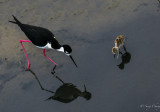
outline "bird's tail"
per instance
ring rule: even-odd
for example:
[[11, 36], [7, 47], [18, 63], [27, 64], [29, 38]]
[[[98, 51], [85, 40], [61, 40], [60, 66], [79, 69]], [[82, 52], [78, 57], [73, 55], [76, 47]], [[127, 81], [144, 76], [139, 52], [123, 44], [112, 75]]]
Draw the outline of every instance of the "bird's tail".
[[20, 25], [22, 23], [13, 15], [12, 15], [15, 21], [9, 21], [9, 22]]

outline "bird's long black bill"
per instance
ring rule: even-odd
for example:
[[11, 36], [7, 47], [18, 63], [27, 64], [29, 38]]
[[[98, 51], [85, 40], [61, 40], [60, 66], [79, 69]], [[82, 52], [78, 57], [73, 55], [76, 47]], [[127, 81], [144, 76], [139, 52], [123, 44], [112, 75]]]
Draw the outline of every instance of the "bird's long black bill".
[[71, 55], [70, 56], [70, 57], [73, 62], [77, 68], [78, 68], [78, 67]]

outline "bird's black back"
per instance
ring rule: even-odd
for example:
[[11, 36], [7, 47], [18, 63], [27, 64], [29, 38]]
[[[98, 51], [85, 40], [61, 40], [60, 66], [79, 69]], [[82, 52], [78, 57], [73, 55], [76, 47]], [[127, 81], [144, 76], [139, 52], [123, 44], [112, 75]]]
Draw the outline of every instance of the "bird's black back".
[[32, 42], [34, 45], [39, 46], [45, 46], [48, 42], [52, 43], [50, 42], [54, 41], [55, 48], [57, 46], [59, 46], [59, 44], [57, 40], [55, 40], [54, 35], [47, 29], [40, 27], [29, 25], [25, 24], [21, 24], [19, 25], [21, 29]]
[[8, 21], [10, 22], [18, 25], [28, 38], [30, 40], [31, 40], [34, 45], [42, 47], [46, 45], [48, 42], [51, 43], [52, 43], [52, 48], [56, 49], [60, 48], [60, 44], [58, 42], [54, 37], [53, 33], [50, 31], [48, 29], [36, 26], [29, 25], [27, 24], [22, 24], [14, 15], [13, 17], [15, 21], [16, 22], [12, 21]]

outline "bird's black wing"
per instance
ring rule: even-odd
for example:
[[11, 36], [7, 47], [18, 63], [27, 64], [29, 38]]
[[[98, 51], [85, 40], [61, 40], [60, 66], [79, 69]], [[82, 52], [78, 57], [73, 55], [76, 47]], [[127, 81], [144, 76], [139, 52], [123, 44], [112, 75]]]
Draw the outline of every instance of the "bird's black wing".
[[59, 49], [61, 46], [56, 39], [55, 39], [53, 34], [48, 29], [40, 27], [30, 25], [21, 23], [14, 15], [12, 15], [15, 21], [8, 21], [10, 22], [18, 25], [21, 29], [32, 42], [33, 44], [37, 46], [44, 47], [48, 42], [51, 43], [52, 47], [52, 48], [57, 49]]
[[[44, 46], [48, 43], [46, 42], [52, 42], [50, 41], [54, 39], [55, 41], [54, 36], [52, 33], [53, 32], [51, 32], [47, 29], [40, 27], [30, 25], [26, 24], [22, 24], [20, 25], [19, 25], [21, 29], [32, 42], [34, 45], [39, 46]], [[57, 43], [59, 42], [57, 41], [56, 41]]]

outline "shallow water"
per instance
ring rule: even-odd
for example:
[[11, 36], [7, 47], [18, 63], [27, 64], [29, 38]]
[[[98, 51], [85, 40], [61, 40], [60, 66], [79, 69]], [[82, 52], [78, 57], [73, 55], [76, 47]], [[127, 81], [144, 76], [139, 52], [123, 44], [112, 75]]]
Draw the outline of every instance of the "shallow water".
[[[29, 1], [21, 0], [0, 0], [0, 46], [1, 50], [0, 57], [0, 109], [3, 112], [26, 112], [30, 111], [49, 112], [95, 112], [99, 111], [104, 112], [124, 112], [151, 111], [151, 112], [159, 110], [159, 108], [151, 105], [160, 105], [160, 92], [159, 87], [160, 81], [159, 70], [160, 59], [158, 50], [159, 46], [158, 44], [160, 40], [159, 36], [160, 22], [159, 20], [160, 16], [160, 3], [156, 0], [136, 0], [132, 1], [120, 0], [66, 0], [34, 0], [36, 1], [28, 0]], [[54, 33], [59, 42], [63, 44], [68, 44], [72, 46], [73, 52], [72, 54], [78, 66], [78, 70], [74, 65], [69, 58], [62, 53], [50, 50], [46, 51], [47, 55], [60, 65], [56, 69], [56, 75], [62, 78], [65, 83], [73, 83], [78, 88], [83, 91], [84, 89], [83, 85], [85, 84], [88, 91], [92, 93], [92, 98], [87, 101], [83, 98], [79, 97], [71, 103], [62, 103], [54, 100], [48, 101], [44, 101], [53, 94], [41, 90], [35, 79], [30, 72], [26, 71], [27, 63], [25, 56], [19, 42], [20, 39], [28, 39], [17, 26], [8, 22], [8, 21], [13, 19], [11, 14], [13, 14], [24, 23], [41, 26], [49, 29]], [[54, 65], [42, 56], [42, 50], [35, 47], [30, 43], [25, 43], [24, 45], [31, 62], [31, 69], [36, 73], [44, 88], [54, 91], [62, 84], [58, 80], [51, 75], [51, 71]], [[121, 63], [121, 58], [114, 60], [111, 50], [114, 44], [114, 40], [119, 34], [123, 34], [126, 38], [126, 42], [125, 44], [128, 52], [131, 53], [131, 61], [125, 65], [123, 71], [116, 66]]]

